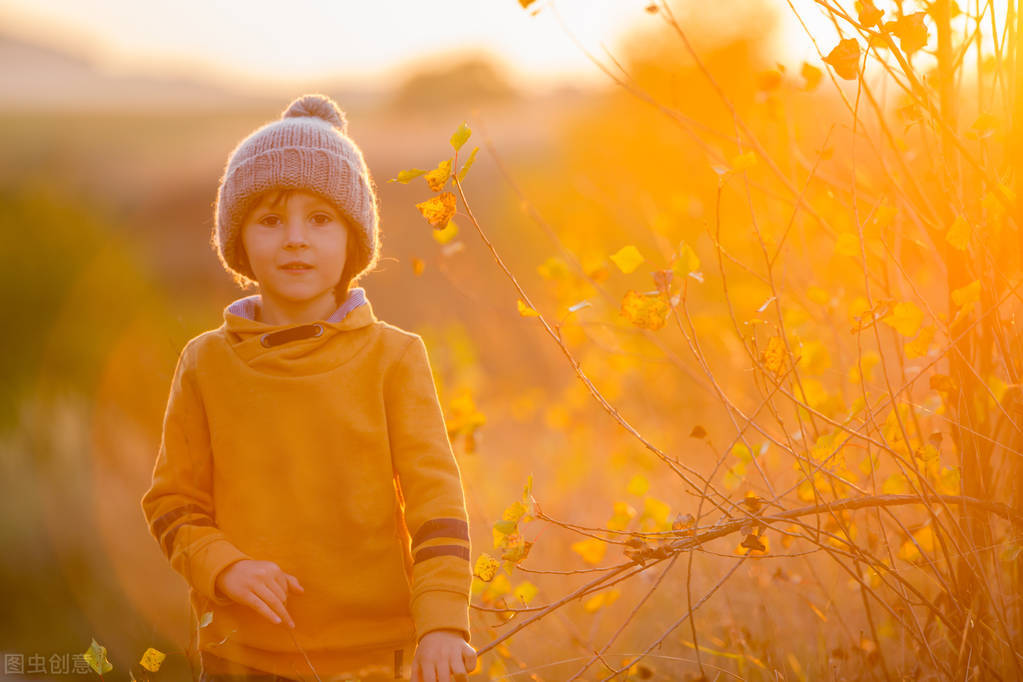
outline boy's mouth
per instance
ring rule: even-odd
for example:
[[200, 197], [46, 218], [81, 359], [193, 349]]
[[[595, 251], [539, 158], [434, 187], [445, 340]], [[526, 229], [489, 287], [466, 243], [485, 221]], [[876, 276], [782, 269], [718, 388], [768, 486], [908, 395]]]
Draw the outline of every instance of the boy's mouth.
[[305, 263], [293, 262], [280, 266], [280, 269], [291, 270], [309, 270], [314, 269], [312, 265]]

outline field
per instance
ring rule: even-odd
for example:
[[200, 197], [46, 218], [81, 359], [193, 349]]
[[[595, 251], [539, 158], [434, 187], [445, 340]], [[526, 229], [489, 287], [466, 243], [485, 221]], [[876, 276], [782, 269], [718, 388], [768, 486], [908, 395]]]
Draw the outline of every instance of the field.
[[[475, 578], [471, 615], [479, 665], [472, 679], [1023, 679], [1021, 398], [1020, 277], [1023, 217], [1017, 197], [1023, 139], [1014, 7], [990, 3], [820, 3], [845, 36], [799, 66], [780, 65], [751, 17], [728, 37], [658, 2], [647, 11], [664, 20], [609, 61], [607, 91], [423, 104], [397, 99], [349, 109], [350, 132], [362, 147], [379, 191], [384, 259], [362, 282], [379, 317], [423, 335], [467, 496]], [[5, 325], [0, 522], [4, 650], [51, 656], [103, 643], [120, 680], [150, 646], [170, 655], [155, 679], [188, 679], [191, 623], [184, 582], [167, 564], [146, 528], [138, 503], [150, 480], [168, 388], [178, 353], [188, 338], [220, 324], [223, 307], [241, 295], [208, 245], [217, 181], [236, 140], [281, 112], [269, 107], [198, 114], [0, 112], [0, 256]], [[471, 169], [433, 189], [420, 177], [389, 183], [410, 168], [431, 170], [453, 156], [457, 172], [474, 146], [480, 148]], [[451, 221], [432, 228], [416, 205], [449, 191], [458, 204]], [[464, 145], [448, 141], [464, 122]]]

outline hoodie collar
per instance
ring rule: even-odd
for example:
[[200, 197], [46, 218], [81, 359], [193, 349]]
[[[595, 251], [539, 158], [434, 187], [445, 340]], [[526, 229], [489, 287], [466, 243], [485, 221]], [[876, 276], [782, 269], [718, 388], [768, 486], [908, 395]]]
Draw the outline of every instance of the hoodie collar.
[[[224, 309], [224, 329], [229, 343], [242, 359], [255, 368], [276, 374], [297, 375], [324, 371], [345, 361], [361, 348], [362, 343], [353, 343], [352, 332], [373, 325], [377, 319], [362, 287], [352, 287], [347, 298], [327, 319], [306, 323], [269, 324], [256, 319], [256, 314], [262, 302], [261, 295], [257, 294], [235, 300]], [[355, 334], [360, 339], [366, 338], [364, 334]]]
[[[225, 317], [230, 314], [245, 318], [251, 321], [255, 321], [257, 312], [262, 303], [261, 294], [257, 294], [238, 299], [227, 306], [225, 310]], [[347, 300], [333, 313], [327, 318], [327, 322], [337, 323], [344, 319], [347, 314], [355, 308], [366, 303], [365, 290], [361, 287], [353, 287], [349, 292]]]

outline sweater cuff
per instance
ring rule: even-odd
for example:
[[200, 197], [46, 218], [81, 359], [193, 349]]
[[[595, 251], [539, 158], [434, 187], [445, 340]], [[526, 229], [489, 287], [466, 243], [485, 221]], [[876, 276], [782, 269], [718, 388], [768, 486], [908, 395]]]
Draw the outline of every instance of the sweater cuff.
[[220, 573], [229, 566], [237, 561], [252, 559], [225, 538], [217, 538], [197, 551], [193, 558], [193, 575], [195, 582], [194, 588], [217, 605], [224, 606], [234, 603], [231, 599], [225, 596], [216, 589], [216, 580]]
[[469, 600], [468, 595], [448, 590], [431, 590], [422, 593], [413, 600], [411, 607], [415, 625], [417, 642], [428, 632], [441, 629], [451, 629], [459, 632], [468, 644], [470, 641], [469, 618]]

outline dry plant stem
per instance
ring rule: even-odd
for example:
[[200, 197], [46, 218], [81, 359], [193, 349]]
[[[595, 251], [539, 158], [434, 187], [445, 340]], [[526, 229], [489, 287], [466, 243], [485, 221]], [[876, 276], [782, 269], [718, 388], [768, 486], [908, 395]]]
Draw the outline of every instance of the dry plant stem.
[[[484, 143], [499, 171], [533, 222], [542, 229], [558, 250], [562, 257], [575, 268], [578, 275], [589, 283], [601, 296], [609, 304], [617, 307], [619, 305], [604, 288], [587, 273], [579, 260], [564, 244], [557, 234], [519, 187], [505, 165], [501, 156], [493, 145], [489, 136], [484, 132]], [[659, 348], [674, 366], [679, 369], [698, 386], [709, 392], [713, 389], [705, 382], [701, 376], [683, 364], [680, 358], [655, 334], [642, 328], [643, 336]]]
[[[813, 467], [813, 471], [807, 475], [812, 476], [820, 473], [854, 489], [861, 493], [866, 492], [853, 483], [830, 471], [823, 468], [838, 451], [838, 449], [829, 457], [820, 462], [813, 462], [807, 453], [801, 454], [777, 441], [772, 437], [766, 436], [797, 459], [801, 463], [806, 463]], [[760, 367], [758, 360], [749, 350], [741, 333], [738, 321], [737, 321], [728, 288], [728, 280], [719, 250], [718, 255], [719, 274], [721, 278], [724, 297], [732, 324], [754, 366]], [[716, 232], [713, 238], [716, 245], [720, 243], [720, 202], [723, 188], [719, 185], [716, 195], [716, 201], [715, 220]], [[794, 403], [800, 406], [804, 406], [804, 404], [782, 388], [782, 382], [778, 380], [775, 384], [775, 389], [784, 393], [792, 399]], [[796, 414], [800, 429], [805, 430], [797, 409]], [[774, 495], [774, 502], [783, 497], [786, 493], [779, 495]], [[747, 422], [760, 430], [758, 426], [750, 418]], [[758, 465], [758, 470], [766, 481], [766, 476]], [[724, 397], [724, 392], [719, 389], [719, 396]], [[731, 401], [725, 401], [727, 405], [732, 406]], [[695, 330], [693, 326], [694, 342], [695, 344]], [[689, 318], [687, 309], [685, 317]], [[709, 366], [705, 371], [710, 373]], [[688, 321], [692, 328], [692, 320]], [[794, 364], [791, 371], [795, 371]], [[816, 410], [810, 413], [815, 414]], [[758, 461], [754, 457], [754, 462]]]
[[[886, 410], [891, 409], [892, 401], [904, 392], [922, 376], [944, 358], [952, 347], [968, 334], [987, 317], [991, 314], [1023, 285], [1023, 279], [1013, 286], [1011, 290], [1004, 293], [1000, 301], [982, 313], [957, 336], [949, 341], [947, 345], [936, 353], [936, 357], [921, 368], [918, 373], [909, 379], [899, 388], [881, 400], [873, 412], [875, 418]], [[873, 439], [867, 434], [858, 429], [854, 429], [843, 423], [832, 419], [808, 405], [782, 387], [781, 392], [796, 405], [810, 412], [832, 426], [842, 430], [851, 436], [857, 437], [898, 459], [901, 455], [886, 444]], [[781, 494], [783, 496], [795, 488], [791, 488]], [[1023, 454], [1013, 450], [1013, 454]], [[926, 480], [921, 482], [930, 485]]]
[[[481, 656], [491, 650], [516, 633], [554, 611], [586, 594], [602, 589], [615, 582], [607, 583], [610, 579], [637, 565], [630, 562], [611, 572], [590, 582], [550, 604], [540, 607], [493, 609], [473, 605], [473, 608], [482, 611], [513, 612], [539, 611], [536, 614], [515, 624], [505, 632], [489, 643], [477, 649], [477, 655]], [[646, 570], [650, 566], [641, 566], [619, 580], [626, 578]]]
[[733, 120], [742, 130], [743, 135], [779, 181], [783, 184], [788, 191], [821, 226], [830, 233], [833, 232], [830, 226], [816, 211], [809, 203], [800, 198], [800, 194], [788, 178], [777, 165], [739, 114], [731, 101], [690, 44], [688, 38], [675, 18], [666, 1], [660, 0], [661, 17], [666, 17], [666, 21], [679, 37], [699, 70], [715, 91], [719, 98], [729, 111]]
[[[860, 251], [860, 263], [864, 281], [864, 289], [870, 310], [874, 309], [874, 303], [871, 292], [871, 284], [868, 272], [865, 239], [862, 221], [859, 214], [857, 195], [857, 183], [852, 183], [853, 213], [859, 239]], [[904, 423], [892, 392], [892, 387], [887, 363], [882, 353], [880, 364], [888, 393], [894, 406], [893, 413], [908, 451], [911, 439]], [[857, 80], [857, 93], [853, 109], [853, 140], [859, 123], [859, 103], [863, 85], [862, 75]], [[939, 570], [928, 556], [928, 562], [932, 571], [942, 584], [943, 589], [951, 594], [951, 588], [941, 575]], [[874, 333], [877, 349], [883, 349], [878, 328], [877, 318], [873, 315], [871, 327]], [[908, 462], [914, 473], [916, 480], [921, 481], [926, 478], [918, 468], [911, 452]], [[927, 505], [934, 527], [942, 527], [939, 518]], [[944, 542], [942, 534], [938, 534], [946, 560], [949, 561], [949, 554]], [[855, 174], [856, 164], [856, 144], [852, 146], [852, 163]], [[913, 487], [912, 481], [899, 462], [901, 472]], [[927, 485], [922, 485], [926, 502], [926, 491]], [[956, 531], [962, 535], [962, 530], [956, 524]], [[960, 551], [957, 544], [956, 551]], [[859, 71], [862, 74], [862, 67]]]
[[[648, 564], [624, 563], [614, 567], [613, 571], [590, 582], [555, 602], [544, 606], [515, 608], [491, 608], [472, 605], [475, 610], [505, 613], [540, 611], [536, 615], [517, 624], [507, 632], [477, 651], [480, 655], [496, 646], [520, 630], [555, 610], [576, 599], [642, 572], [667, 559], [659, 558]], [[913, 495], [877, 495], [837, 500], [823, 504], [787, 510], [768, 515], [757, 515], [756, 520], [765, 525], [787, 521], [795, 521], [803, 517], [838, 511], [868, 508], [882, 508], [921, 504], [920, 497]], [[693, 550], [708, 542], [741, 531], [749, 519], [732, 519], [672, 543], [669, 548], [674, 552]], [[938, 495], [943, 503], [961, 505], [969, 504], [1023, 527], [1023, 515], [1005, 505], [952, 495]], [[861, 555], [863, 560], [875, 567], [882, 567], [899, 581], [905, 580], [883, 563], [865, 553], [863, 549], [843, 538], [831, 537], [849, 545], [851, 549]], [[905, 583], [924, 605], [931, 603], [909, 584]], [[834, 553], [836, 549], [806, 537], [827, 552]], [[554, 521], [540, 510], [536, 517]], [[634, 570], [621, 577], [615, 577], [635, 566]], [[932, 606], [935, 613], [944, 620], [943, 614]], [[888, 604], [878, 597], [880, 603], [889, 608]], [[853, 559], [857, 555], [841, 552]], [[702, 601], [692, 608], [697, 608]]]
[[[902, 154], [895, 154], [895, 158], [920, 204], [926, 208], [933, 224], [941, 223], [936, 210], [917, 182], [916, 175], [910, 171]], [[860, 77], [858, 85], [866, 95], [881, 129], [891, 149], [898, 148], [893, 134], [869, 86]], [[886, 176], [891, 180], [902, 196], [906, 195], [892, 173], [888, 169], [885, 157], [869, 137], [865, 136], [876, 159], [884, 166]], [[860, 116], [850, 103], [831, 70], [827, 70], [831, 82], [846, 108], [855, 120]], [[793, 5], [791, 0], [786, 1], [799, 22], [805, 34], [809, 37], [820, 59], [823, 60], [825, 56], [816, 40]], [[920, 228], [930, 237], [931, 233], [917, 217], [915, 211], [908, 214]], [[911, 203], [908, 198], [904, 199], [907, 204]], [[859, 182], [854, 179], [854, 185]]]
[[679, 555], [675, 554], [650, 588], [643, 596], [599, 651], [594, 652], [594, 656], [570, 677], [565, 682], [572, 682], [579, 677], [598, 660], [604, 661], [603, 656], [635, 617], [641, 607], [651, 597], [675, 563]]
[[[915, 72], [893, 40], [890, 33], [885, 29], [878, 31], [870, 31], [864, 28], [840, 8], [833, 7], [827, 0], [813, 0], [834, 15], [840, 17], [855, 29], [868, 37], [873, 36], [883, 38], [890, 53], [897, 59], [904, 75], [910, 80], [912, 87], [903, 89], [907, 95], [931, 115], [931, 120], [939, 126], [943, 134], [954, 145], [961, 156], [986, 182], [989, 189], [993, 190], [995, 197], [1011, 215], [1014, 208], [1010, 199], [997, 190], [999, 183], [970, 152], [961, 138], [931, 100], [927, 97], [925, 88], [920, 82]], [[886, 62], [877, 54], [877, 48], [873, 47], [879, 62], [887, 68]]]
[[[617, 422], [659, 458], [694, 491], [699, 491], [700, 487], [693, 478], [705, 484], [710, 485], [696, 470], [670, 457], [649, 441], [632, 426], [610, 403], [596, 387], [582, 369], [578, 361], [567, 347], [559, 333], [552, 329], [545, 316], [538, 311], [537, 318], [550, 337], [555, 340], [577, 375], [592, 395]], [[452, 179], [470, 220], [487, 246], [495, 260], [512, 282], [523, 302], [535, 310], [527, 295], [495, 249], [475, 217], [467, 201], [460, 181], [453, 174]]]
[[[984, 572], [983, 566], [975, 560], [971, 553], [963, 553], [959, 540], [970, 545], [970, 539], [964, 529], [955, 521], [955, 517], [947, 507], [945, 508], [955, 533], [949, 531], [928, 504], [926, 507], [930, 513], [931, 521], [935, 528], [942, 528], [944, 532], [935, 534], [943, 551], [947, 565], [952, 566], [949, 550], [946, 545], [946, 539], [952, 543], [956, 553], [970, 572], [975, 576], [990, 603], [996, 603], [986, 580], [978, 580]], [[864, 276], [865, 293], [870, 309], [874, 307], [867, 270], [865, 244], [862, 224], [857, 215], [856, 221], [860, 243], [860, 261]], [[924, 484], [926, 477], [918, 468], [914, 459], [910, 456], [909, 463], [916, 477], [910, 477], [902, 472], [911, 487], [915, 487], [915, 480], [921, 482], [920, 491], [925, 501], [930, 503], [929, 494], [931, 486]], [[947, 594], [954, 595], [957, 591], [947, 582], [939, 569], [922, 550], [921, 555], [927, 557], [929, 566]], [[880, 364], [886, 387], [892, 404], [896, 403], [887, 364], [882, 354]], [[892, 410], [904, 442], [908, 445], [912, 441], [897, 406]], [[881, 340], [876, 317], [874, 317], [871, 324], [878, 349], [883, 347]], [[994, 609], [995, 616], [1004, 629], [1007, 637], [1011, 638], [1007, 625], [1000, 616], [998, 609]], [[955, 582], [959, 582], [954, 575], [950, 578]], [[917, 544], [914, 537], [910, 534], [910, 538]], [[965, 622], [968, 626], [970, 619], [966, 618]], [[956, 602], [957, 607], [961, 610], [962, 606]], [[855, 184], [853, 190], [855, 197]]]
[[723, 577], [685, 614], [674, 623], [656, 640], [647, 647], [642, 653], [619, 669], [608, 666], [613, 671], [610, 676], [602, 678], [601, 682], [611, 679], [625, 671], [642, 659], [653, 649], [661, 643], [669, 634], [686, 621], [693, 612], [701, 606], [723, 585], [729, 580], [734, 573], [745, 561], [747, 557], [741, 557]]
[[[642, 89], [637, 86], [626, 83], [616, 76], [604, 65], [587, 51], [569, 31], [570, 37], [584, 54], [602, 71], [628, 92], [659, 110], [680, 126], [687, 135], [691, 136], [710, 158], [722, 163], [726, 162], [717, 151], [710, 148], [691, 128], [700, 125], [677, 111], [662, 104]], [[831, 225], [821, 217], [812, 206], [805, 202], [800, 204], [820, 227], [834, 236]], [[786, 177], [777, 167], [772, 165], [771, 169], [782, 183], [789, 191], [789, 201], [798, 201], [798, 194]], [[752, 183], [754, 187], [768, 195], [783, 200], [787, 200], [757, 183]], [[729, 139], [722, 133], [708, 129], [715, 136]], [[759, 145], [754, 145], [759, 151], [763, 151]], [[766, 156], [765, 161], [771, 162]]]

